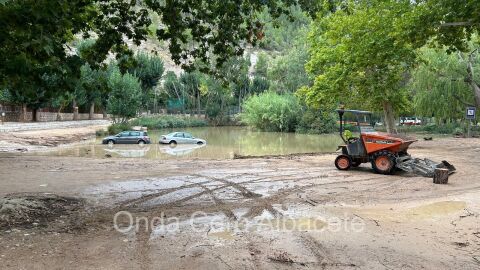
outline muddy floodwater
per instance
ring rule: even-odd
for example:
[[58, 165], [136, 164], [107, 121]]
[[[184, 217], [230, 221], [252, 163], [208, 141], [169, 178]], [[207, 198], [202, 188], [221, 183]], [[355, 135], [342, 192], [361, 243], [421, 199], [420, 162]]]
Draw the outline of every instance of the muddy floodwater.
[[[341, 140], [337, 134], [327, 134], [321, 135], [254, 131], [245, 127], [203, 127], [199, 128], [170, 129], [155, 131], [149, 131], [149, 135], [152, 140], [152, 144], [143, 146], [135, 145], [119, 145], [109, 146], [101, 144], [101, 138], [73, 146], [61, 147], [51, 151], [36, 153], [40, 155], [91, 157], [103, 157], [107, 156], [131, 158], [170, 159], [186, 158], [217, 159], [226, 159], [233, 158], [234, 154], [246, 156], [281, 155], [300, 153], [325, 153], [335, 151]], [[159, 145], [158, 141], [161, 135], [169, 133], [175, 131], [184, 131], [189, 132], [195, 137], [207, 140], [207, 145], [184, 145], [180, 144], [175, 147], [167, 145]]]

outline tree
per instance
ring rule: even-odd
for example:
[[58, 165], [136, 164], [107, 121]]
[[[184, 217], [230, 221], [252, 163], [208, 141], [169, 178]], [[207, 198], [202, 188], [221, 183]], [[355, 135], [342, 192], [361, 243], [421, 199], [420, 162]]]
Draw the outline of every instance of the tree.
[[399, 37], [398, 32], [399, 25], [402, 25], [402, 15], [410, 10], [409, 1], [395, 1], [367, 1], [351, 2], [346, 10], [339, 10], [315, 21], [309, 37], [311, 59], [306, 66], [308, 72], [315, 77], [312, 87], [304, 87], [300, 92], [309, 104], [319, 107], [326, 104], [334, 107], [339, 103], [372, 109], [383, 109], [388, 132], [395, 132], [394, 115], [394, 109], [399, 109], [406, 101], [405, 85], [409, 68], [414, 61], [415, 55], [408, 41]]
[[[263, 24], [257, 17], [260, 11], [266, 10], [274, 19], [284, 14], [290, 15], [290, 6], [297, 5], [314, 16], [319, 7], [316, 1], [304, 0], [245, 0], [241, 1], [235, 0], [208, 0], [192, 1], [170, 0], [165, 1], [145, 0], [146, 5], [155, 12], [162, 16], [163, 28], [157, 30], [157, 35], [160, 40], [165, 40], [169, 42], [169, 49], [173, 60], [187, 70], [195, 66], [195, 59], [212, 65], [202, 66], [202, 71], [212, 71], [210, 67], [215, 66], [219, 68], [232, 56], [242, 56], [245, 42], [255, 45], [264, 37]], [[221, 76], [221, 72], [216, 74]]]
[[118, 68], [112, 71], [108, 79], [108, 85], [111, 90], [107, 105], [108, 112], [113, 115], [113, 119], [114, 123], [126, 123], [131, 118], [135, 117], [141, 105], [141, 84], [136, 77], [128, 73], [122, 75]]
[[[438, 49], [425, 47], [419, 50], [419, 60], [420, 64], [412, 71], [412, 78], [409, 85], [414, 97], [414, 105], [417, 115], [429, 117], [434, 116], [438, 124], [444, 121], [463, 118], [465, 106], [471, 106], [475, 103], [474, 96], [469, 85], [469, 76], [468, 69], [470, 58], [468, 54], [459, 52], [448, 54], [446, 49]], [[474, 59], [473, 65], [474, 69], [480, 68], [480, 58], [477, 54]], [[479, 80], [478, 76], [475, 80]]]
[[307, 86], [311, 85], [311, 81], [305, 69], [305, 64], [307, 63], [309, 56], [307, 48], [303, 45], [299, 45], [294, 47], [284, 55], [277, 56], [270, 65], [267, 78], [272, 82], [271, 87], [272, 90], [278, 92], [291, 93], [296, 91], [303, 86]]
[[0, 21], [4, 22], [0, 28], [0, 83], [11, 91], [15, 102], [23, 104], [33, 109], [34, 121], [37, 109], [50, 102], [53, 98], [73, 90], [80, 73], [80, 68], [84, 63], [79, 57], [66, 48], [76, 34], [83, 33], [85, 37], [91, 32], [98, 33], [98, 38], [91, 50], [83, 56], [90, 62], [92, 66], [103, 62], [107, 54], [111, 51], [115, 53], [124, 53], [127, 47], [125, 37], [138, 43], [143, 39], [147, 32], [146, 27], [148, 15], [141, 11], [134, 10], [135, 2], [116, 0], [112, 1], [98, 0], [60, 0], [56, 1], [42, 0], [25, 0], [21, 1], [5, 1], [0, 4]]
[[[139, 52], [135, 55], [134, 59], [135, 63], [133, 67], [129, 69], [129, 73], [134, 75], [139, 78], [142, 86], [142, 107], [147, 108], [150, 101], [151, 94], [153, 90], [157, 85], [162, 77], [164, 70], [164, 64], [161, 58], [155, 55], [147, 55], [149, 54]], [[156, 103], [156, 99], [154, 102]]]
[[193, 108], [197, 107], [197, 115], [201, 115], [201, 103], [200, 80], [200, 73], [196, 72], [186, 72], [181, 74], [179, 80], [182, 85], [183, 90], [186, 95], [188, 95], [190, 103], [189, 105], [192, 110], [192, 115], [193, 113]]

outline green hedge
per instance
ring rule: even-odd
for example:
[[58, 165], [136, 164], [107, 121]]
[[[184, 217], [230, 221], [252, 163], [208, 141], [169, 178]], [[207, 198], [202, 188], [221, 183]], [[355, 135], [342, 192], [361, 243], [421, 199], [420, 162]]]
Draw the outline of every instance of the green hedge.
[[244, 112], [241, 117], [242, 122], [248, 125], [264, 131], [273, 131], [290, 132], [294, 131], [298, 122], [301, 109], [301, 107], [297, 99], [294, 95], [288, 94], [281, 95], [273, 92], [268, 92], [258, 95], [250, 96], [243, 105]]
[[207, 126], [208, 124], [207, 120], [192, 117], [174, 116], [164, 115], [166, 116], [155, 116], [141, 117], [130, 121], [130, 126], [139, 126], [146, 127], [150, 130], [169, 128], [197, 127]]

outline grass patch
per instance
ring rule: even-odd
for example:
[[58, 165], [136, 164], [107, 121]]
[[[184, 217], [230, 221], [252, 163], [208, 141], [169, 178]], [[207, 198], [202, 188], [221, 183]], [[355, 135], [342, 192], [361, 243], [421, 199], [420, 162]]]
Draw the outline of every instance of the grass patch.
[[207, 126], [208, 122], [206, 120], [192, 117], [174, 116], [166, 115], [164, 116], [157, 116], [141, 117], [130, 121], [130, 126], [139, 126], [146, 127], [150, 130], [155, 130], [159, 129], [172, 128], [197, 127]]

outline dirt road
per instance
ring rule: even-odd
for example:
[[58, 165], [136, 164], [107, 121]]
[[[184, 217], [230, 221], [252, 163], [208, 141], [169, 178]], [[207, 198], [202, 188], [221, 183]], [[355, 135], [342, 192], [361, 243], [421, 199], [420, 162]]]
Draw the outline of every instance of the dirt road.
[[[349, 171], [337, 171], [333, 165], [334, 155], [314, 155], [232, 160], [193, 160], [97, 159], [4, 155], [0, 156], [0, 196], [4, 196], [0, 216], [9, 221], [0, 224], [0, 265], [5, 269], [335, 269], [480, 269], [480, 180], [479, 167], [480, 139], [442, 139], [415, 143], [410, 153], [415, 156], [450, 161], [459, 171], [451, 176], [449, 185], [433, 185], [431, 179], [398, 173], [392, 176], [374, 175], [368, 163]], [[8, 209], [22, 209], [24, 215], [12, 216]]]

